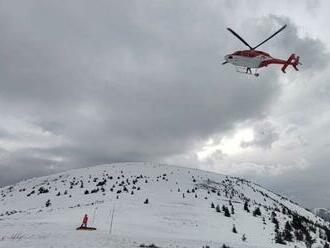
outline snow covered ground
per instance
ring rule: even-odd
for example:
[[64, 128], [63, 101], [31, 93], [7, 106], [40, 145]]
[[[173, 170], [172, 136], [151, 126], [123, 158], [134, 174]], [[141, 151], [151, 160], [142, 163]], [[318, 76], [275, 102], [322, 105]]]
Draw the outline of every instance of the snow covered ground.
[[330, 211], [329, 209], [321, 208], [314, 208], [312, 211], [314, 214], [329, 222], [330, 222]]
[[[0, 188], [0, 247], [111, 247], [138, 247], [142, 244], [149, 245], [153, 243], [159, 247], [220, 247], [224, 244], [231, 247], [285, 247], [275, 243], [275, 225], [272, 220], [275, 212], [280, 231], [284, 230], [284, 223], [292, 221], [289, 210], [317, 225], [315, 233], [311, 232], [312, 237], [316, 237], [316, 242], [313, 247], [323, 247], [326, 238], [318, 238], [324, 234], [324, 230], [318, 227], [328, 225], [318, 217], [288, 200], [246, 180], [193, 169], [148, 163], [121, 163], [74, 170], [50, 176], [26, 180], [11, 186]], [[97, 231], [76, 231], [85, 213], [89, 216], [89, 226], [97, 227]], [[287, 242], [287, 247], [306, 247], [304, 243], [295, 239], [291, 242]], [[259, 206], [262, 215], [253, 216], [252, 212]], [[212, 202], [220, 207], [220, 213], [211, 207]], [[244, 202], [248, 202], [249, 212], [243, 210]], [[228, 208], [231, 216], [226, 216], [223, 207]], [[112, 228], [110, 235], [111, 217], [114, 209]], [[232, 231], [234, 224], [238, 233]], [[244, 234], [246, 241], [241, 240]], [[148, 204], [144, 203], [148, 198]]]

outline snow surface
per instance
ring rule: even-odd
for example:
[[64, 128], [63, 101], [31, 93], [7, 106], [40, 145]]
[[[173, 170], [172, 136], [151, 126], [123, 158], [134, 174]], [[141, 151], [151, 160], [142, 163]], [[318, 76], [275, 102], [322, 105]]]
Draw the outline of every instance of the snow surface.
[[[33, 247], [37, 248], [54, 247], [124, 247], [138, 247], [142, 244], [149, 245], [153, 243], [159, 247], [220, 247], [225, 244], [231, 247], [285, 247], [274, 242], [274, 225], [271, 221], [271, 211], [285, 207], [314, 222], [325, 225], [324, 221], [312, 213], [282, 197], [246, 180], [194, 169], [149, 163], [120, 163], [73, 170], [50, 176], [29, 179], [10, 186], [0, 188], [0, 247]], [[216, 205], [224, 205], [231, 209], [230, 202], [236, 212], [227, 218], [223, 212], [218, 213], [211, 206], [212, 201]], [[76, 231], [85, 213], [89, 216], [89, 226], [97, 227], [97, 231]], [[280, 225], [280, 229], [284, 229], [284, 223], [291, 218], [279, 211], [277, 215]], [[305, 247], [303, 242], [288, 242], [287, 247]], [[250, 213], [243, 210], [245, 199], [249, 199]], [[253, 217], [252, 212], [259, 205], [262, 215]], [[313, 247], [322, 247], [319, 237]], [[114, 215], [111, 233], [110, 229], [111, 217], [114, 208]], [[49, 191], [45, 193], [38, 194], [40, 187]], [[105, 179], [106, 183], [102, 186], [95, 186]], [[50, 200], [51, 205], [46, 208], [46, 200]], [[231, 232], [234, 224], [238, 233]], [[243, 233], [248, 240], [242, 242]], [[89, 192], [94, 189], [100, 189], [95, 193]], [[143, 204], [148, 197], [149, 203]], [[86, 189], [90, 194], [85, 194]]]
[[325, 208], [314, 208], [312, 211], [314, 214], [320, 217], [326, 221], [330, 222], [330, 210]]

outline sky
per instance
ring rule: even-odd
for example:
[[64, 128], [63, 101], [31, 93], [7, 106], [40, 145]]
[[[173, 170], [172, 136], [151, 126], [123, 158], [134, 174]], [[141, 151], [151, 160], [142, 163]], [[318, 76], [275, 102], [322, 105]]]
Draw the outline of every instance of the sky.
[[[133, 161], [151, 161], [197, 168], [251, 179], [308, 207], [330, 207], [330, 167], [328, 163], [330, 159], [330, 75], [329, 60], [328, 1], [248, 1], [238, 0], [200, 1], [196, 0], [120, 1], [101, 1], [71, 0], [64, 2], [35, 0], [19, 1], [1, 1], [0, 9], [0, 186], [11, 184], [23, 179], [51, 174], [61, 171], [107, 163]], [[259, 70], [259, 78], [237, 73], [232, 65], [222, 65], [224, 55], [247, 48], [225, 29], [231, 27], [254, 46], [285, 24], [289, 25], [283, 32], [259, 48], [275, 57], [287, 59], [291, 53], [299, 54], [302, 64], [298, 73], [290, 68], [283, 74], [278, 65]]]

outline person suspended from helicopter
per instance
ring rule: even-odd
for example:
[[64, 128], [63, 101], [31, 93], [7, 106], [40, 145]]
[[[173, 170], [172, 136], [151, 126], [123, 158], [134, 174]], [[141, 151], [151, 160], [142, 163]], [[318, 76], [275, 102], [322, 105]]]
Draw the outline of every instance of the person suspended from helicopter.
[[[284, 25], [277, 31], [269, 37], [260, 43], [256, 46], [252, 47], [240, 36], [234, 31], [230, 28], [226, 28], [235, 36], [250, 49], [248, 50], [237, 51], [231, 54], [224, 56], [225, 60], [222, 64], [224, 65], [228, 63], [232, 64], [238, 68], [245, 68], [245, 74], [249, 74], [253, 75], [258, 76], [257, 69], [264, 67], [266, 67], [271, 64], [281, 64], [283, 65], [281, 69], [284, 74], [286, 69], [290, 64], [297, 72], [298, 70], [297, 66], [302, 64], [298, 61], [300, 57], [293, 54], [286, 60], [274, 58], [269, 54], [265, 52], [256, 50], [259, 47], [275, 36], [282, 31], [288, 26]], [[252, 69], [254, 69], [254, 73], [252, 73]]]

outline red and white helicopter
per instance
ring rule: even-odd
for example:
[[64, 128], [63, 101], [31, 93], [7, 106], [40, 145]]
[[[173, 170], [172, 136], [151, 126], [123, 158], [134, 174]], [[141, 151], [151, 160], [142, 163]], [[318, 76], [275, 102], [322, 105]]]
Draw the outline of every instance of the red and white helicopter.
[[[299, 61], [299, 56], [293, 54], [286, 60], [274, 58], [269, 54], [262, 51], [254, 50], [272, 38], [286, 28], [287, 25], [285, 25], [277, 31], [272, 35], [262, 42], [256, 46], [252, 47], [240, 36], [234, 31], [230, 28], [226, 28], [229, 31], [247, 46], [251, 49], [249, 50], [237, 51], [231, 54], [225, 55], [225, 61], [222, 63], [223, 65], [228, 63], [232, 64], [236, 67], [238, 72], [258, 76], [260, 74], [256, 72], [259, 68], [266, 67], [270, 64], [281, 64], [283, 65], [281, 69], [284, 74], [286, 69], [290, 64], [297, 72], [298, 70], [297, 66], [302, 64]], [[255, 71], [252, 73], [252, 69]]]

